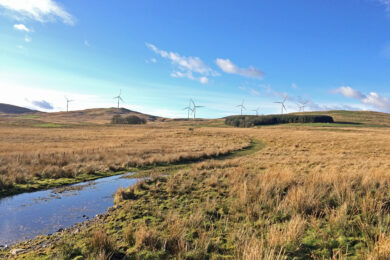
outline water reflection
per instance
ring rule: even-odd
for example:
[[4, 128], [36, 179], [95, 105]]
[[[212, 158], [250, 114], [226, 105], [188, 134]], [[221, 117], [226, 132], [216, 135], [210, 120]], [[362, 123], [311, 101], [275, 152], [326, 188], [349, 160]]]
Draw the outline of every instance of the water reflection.
[[38, 235], [54, 233], [61, 228], [65, 228], [83, 221], [87, 218], [91, 218], [98, 214], [104, 213], [109, 207], [113, 206], [113, 195], [120, 186], [125, 187], [133, 185], [139, 180], [136, 179], [123, 178], [123, 175], [118, 175], [97, 180], [68, 186], [64, 188], [33, 192], [0, 199], [0, 245], [10, 244], [21, 240], [30, 239]]

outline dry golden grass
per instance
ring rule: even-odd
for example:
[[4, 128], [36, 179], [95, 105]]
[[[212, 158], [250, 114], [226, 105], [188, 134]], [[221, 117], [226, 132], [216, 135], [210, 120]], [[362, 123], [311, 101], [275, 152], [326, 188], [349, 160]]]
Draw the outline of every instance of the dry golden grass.
[[241, 135], [233, 134], [223, 129], [198, 129], [191, 131], [186, 128], [155, 127], [157, 126], [128, 126], [124, 127], [104, 126], [66, 128], [53, 129], [24, 127], [0, 127], [0, 188], [17, 183], [25, 183], [34, 178], [47, 178], [74, 177], [80, 174], [91, 173], [102, 171], [119, 170], [127, 168], [162, 163], [171, 163], [218, 155], [247, 146], [250, 142], [249, 138]]
[[[217, 259], [221, 258], [254, 259], [388, 259], [390, 250], [390, 130], [383, 128], [331, 128], [303, 127], [289, 128], [276, 126], [253, 129], [226, 129], [231, 135], [249, 137], [263, 140], [268, 146], [254, 154], [223, 161], [212, 160], [195, 164], [167, 177], [155, 177], [133, 187], [121, 190], [118, 210], [104, 220], [109, 230], [116, 235], [116, 248], [121, 248], [130, 258], [147, 256], [165, 259]], [[63, 241], [71, 238], [79, 242], [90, 236], [90, 231], [84, 229], [77, 238], [64, 236]], [[203, 129], [199, 131], [205, 134], [215, 133], [219, 138], [221, 129]], [[45, 254], [52, 255], [52, 251], [44, 249]], [[121, 229], [128, 224], [132, 230]]]
[[[146, 197], [152, 196], [161, 197], [161, 190], [166, 190], [170, 198], [175, 197], [180, 198], [184, 203], [169, 203], [170, 214], [176, 215], [180, 221], [168, 221], [169, 217], [163, 217], [163, 225], [150, 227], [153, 231], [157, 230], [168, 237], [177, 237], [177, 231], [181, 234], [183, 249], [169, 253], [183, 256], [197, 250], [205, 256], [213, 247], [215, 254], [231, 254], [225, 243], [234, 245], [236, 258], [255, 259], [283, 259], [296, 256], [306, 258], [328, 258], [339, 259], [355, 256], [359, 259], [387, 259], [389, 251], [390, 225], [390, 130], [373, 128], [342, 128], [319, 131], [314, 128], [300, 128], [287, 130], [281, 126], [256, 129], [233, 130], [266, 141], [267, 147], [251, 156], [222, 162], [210, 161], [197, 164], [190, 170], [184, 170], [162, 182], [156, 181], [156, 186], [149, 187]], [[195, 228], [198, 239], [185, 239], [185, 234], [192, 233]], [[140, 205], [130, 198], [131, 205]], [[138, 187], [134, 187], [132, 192], [137, 192]], [[189, 216], [185, 212], [193, 212]]]

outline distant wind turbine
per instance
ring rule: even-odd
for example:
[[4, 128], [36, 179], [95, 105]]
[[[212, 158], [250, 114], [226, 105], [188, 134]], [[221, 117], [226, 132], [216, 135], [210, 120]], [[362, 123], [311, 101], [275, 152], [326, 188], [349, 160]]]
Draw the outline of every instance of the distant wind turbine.
[[65, 95], [66, 103], [66, 111], [69, 112], [69, 103], [73, 102], [75, 100], [72, 100], [68, 99]]
[[113, 99], [117, 99], [117, 106], [119, 110], [120, 102], [121, 100], [123, 103], [123, 100], [121, 96], [121, 91], [120, 89], [119, 95], [113, 98]]
[[299, 110], [300, 112], [304, 112], [305, 110], [305, 106], [310, 102], [308, 101], [300, 101], [299, 104]]
[[188, 115], [187, 119], [189, 119], [190, 115], [190, 111], [193, 112], [194, 112], [193, 108], [191, 106], [192, 99], [189, 101], [189, 105], [182, 110], [187, 110], [187, 117]]
[[197, 106], [193, 100], [191, 98], [191, 101], [193, 105], [193, 109], [192, 109], [194, 117], [194, 121], [196, 118], [196, 114], [197, 108], [202, 108], [205, 106]]
[[258, 108], [251, 110], [253, 111], [257, 114], [255, 115], [258, 116], [258, 112], [260, 108], [261, 107], [256, 107]]
[[296, 103], [296, 104], [298, 108], [299, 112], [302, 112], [303, 107], [300, 103]]
[[287, 96], [285, 96], [283, 100], [284, 101], [277, 102], [273, 102], [281, 105], [281, 113], [282, 115], [284, 111], [287, 112], [287, 110], [285, 106], [285, 102], [287, 98]]
[[241, 111], [241, 116], [244, 109], [245, 111], [246, 109], [244, 105], [244, 99], [243, 99], [241, 104], [236, 106], [236, 107], [240, 107]]

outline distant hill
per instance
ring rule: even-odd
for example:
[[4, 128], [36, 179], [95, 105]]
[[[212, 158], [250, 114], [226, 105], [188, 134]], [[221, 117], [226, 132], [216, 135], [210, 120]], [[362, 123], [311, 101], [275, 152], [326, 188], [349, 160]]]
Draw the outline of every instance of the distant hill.
[[373, 125], [390, 126], [390, 114], [381, 112], [365, 111], [353, 111], [337, 110], [332, 111], [319, 111], [311, 112], [293, 113], [296, 114], [323, 115], [327, 115], [332, 116], [335, 122], [339, 123], [356, 124]]
[[110, 123], [113, 116], [116, 115], [120, 115], [123, 117], [134, 115], [143, 118], [148, 122], [161, 121], [165, 121], [165, 118], [155, 116], [141, 113], [123, 108], [118, 109], [116, 108], [98, 108], [65, 112], [51, 112], [49, 113], [36, 111], [10, 105], [1, 104], [0, 109], [0, 123], [6, 124], [19, 125], [45, 126], [76, 125], [102, 124], [106, 124]]
[[37, 112], [39, 111], [29, 109], [27, 108], [16, 106], [8, 104], [0, 103], [0, 113], [11, 114], [16, 114], [33, 113]]
[[55, 123], [62, 123], [66, 124], [73, 123], [89, 123], [102, 124], [109, 123], [114, 115], [120, 115], [124, 117], [132, 115], [135, 115], [144, 119], [150, 122], [157, 121], [161, 121], [163, 118], [134, 111], [123, 108], [97, 108], [93, 109], [79, 110], [74, 111], [64, 112], [60, 112], [46, 113], [42, 115], [40, 119], [48, 122]]

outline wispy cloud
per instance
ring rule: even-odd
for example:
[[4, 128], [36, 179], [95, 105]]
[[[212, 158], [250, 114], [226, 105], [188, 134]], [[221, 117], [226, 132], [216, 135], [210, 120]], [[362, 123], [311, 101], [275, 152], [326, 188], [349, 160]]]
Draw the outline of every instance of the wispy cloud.
[[91, 46], [88, 40], [84, 40], [84, 45], [87, 47], [91, 47]]
[[0, 6], [8, 12], [6, 13], [19, 20], [26, 20], [28, 19], [38, 21], [43, 23], [46, 22], [51, 22], [59, 20], [66, 24], [71, 25], [75, 24], [75, 18], [69, 13], [61, 6], [53, 0], [0, 0]]
[[27, 32], [30, 32], [30, 29], [28, 28], [23, 24], [14, 24], [13, 28], [16, 30]]
[[390, 12], [390, 0], [379, 0], [379, 2], [385, 6], [386, 10], [386, 11]]
[[[173, 65], [175, 65], [177, 70], [171, 73], [171, 77], [182, 78], [187, 78], [193, 80], [197, 80], [203, 84], [205, 84], [209, 82], [208, 76], [218, 76], [218, 73], [216, 72], [202, 61], [199, 57], [183, 56], [177, 53], [168, 51], [162, 50], [158, 48], [154, 45], [149, 43], [145, 43], [147, 47], [160, 56], [171, 61]], [[199, 74], [195, 77], [194, 74]]]
[[218, 58], [217, 60], [216, 58], [216, 63], [219, 68], [226, 73], [239, 75], [252, 78], [262, 79], [264, 75], [264, 72], [251, 66], [252, 67], [246, 68], [241, 68], [236, 65], [228, 59], [224, 59]]
[[364, 95], [360, 92], [348, 86], [341, 86], [333, 91], [333, 93], [340, 94], [341, 94], [346, 97], [358, 99], [363, 99], [364, 97]]
[[306, 105], [308, 108], [308, 110], [315, 111], [326, 111], [337, 110], [341, 110], [358, 111], [363, 109], [355, 106], [346, 105], [328, 104], [318, 104], [312, 101], [308, 101], [307, 105]]
[[27, 35], [26, 35], [24, 39], [26, 43], [30, 43], [32, 40], [32, 38]]
[[47, 110], [53, 110], [54, 108], [52, 104], [45, 100], [33, 100], [28, 102], [30, 102], [30, 103], [36, 107]]
[[333, 93], [337, 93], [341, 94], [346, 97], [351, 98], [358, 99], [362, 104], [367, 105], [379, 110], [383, 111], [390, 112], [390, 101], [387, 97], [382, 96], [375, 92], [371, 92], [367, 94], [364, 94], [359, 91], [352, 88], [348, 86], [342, 86], [333, 91]]
[[147, 60], [146, 59], [146, 63], [157, 63], [157, 59], [155, 58], [151, 58]]

